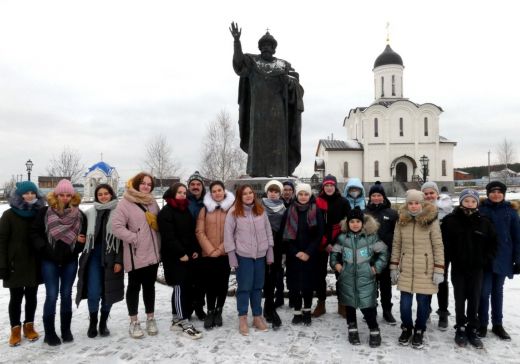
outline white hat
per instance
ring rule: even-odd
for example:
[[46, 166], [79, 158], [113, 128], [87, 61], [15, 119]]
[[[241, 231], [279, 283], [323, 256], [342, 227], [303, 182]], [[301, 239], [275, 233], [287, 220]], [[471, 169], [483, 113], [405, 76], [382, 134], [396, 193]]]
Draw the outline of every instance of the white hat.
[[299, 192], [303, 191], [309, 193], [307, 194], [312, 194], [312, 190], [310, 185], [305, 183], [301, 183], [296, 186], [296, 194], [297, 196]]
[[270, 186], [275, 185], [279, 187], [280, 191], [280, 194], [283, 190], [283, 186], [282, 183], [277, 180], [274, 179], [267, 182], [264, 188], [266, 194]]

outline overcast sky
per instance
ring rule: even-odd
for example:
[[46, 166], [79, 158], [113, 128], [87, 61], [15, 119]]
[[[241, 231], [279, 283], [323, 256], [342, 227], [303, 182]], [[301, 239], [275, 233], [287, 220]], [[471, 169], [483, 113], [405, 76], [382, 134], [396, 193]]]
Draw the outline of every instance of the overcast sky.
[[373, 103], [373, 62], [386, 46], [386, 23], [390, 21], [390, 45], [402, 56], [404, 64], [404, 96], [417, 103], [431, 102], [444, 108], [440, 125], [441, 135], [458, 142], [454, 155], [456, 167], [487, 164], [487, 151], [492, 150], [492, 162], [496, 161], [496, 146], [505, 136], [513, 141], [519, 155], [520, 92], [518, 4], [514, 1], [365, 1], [151, 1], [15, 1], [0, 1], [0, 183], [17, 174], [25, 173], [25, 162], [30, 157], [34, 163], [33, 176], [44, 175], [50, 159], [68, 146], [79, 151], [86, 168], [99, 160], [101, 152], [106, 162], [116, 167], [124, 180], [142, 169], [146, 142], [159, 133], [166, 135], [176, 158], [182, 162], [185, 177], [200, 166], [200, 146], [207, 126], [223, 108], [236, 120], [238, 116], [237, 96], [238, 78], [232, 68], [233, 41], [228, 29], [231, 20], [237, 21], [242, 28], [243, 52], [257, 53], [257, 42], [267, 28], [278, 41], [277, 56], [290, 62], [299, 74], [305, 91], [302, 136], [302, 162], [295, 172], [302, 177], [313, 174], [314, 156], [318, 140], [333, 133], [335, 139], [347, 139], [342, 121], [351, 108]]

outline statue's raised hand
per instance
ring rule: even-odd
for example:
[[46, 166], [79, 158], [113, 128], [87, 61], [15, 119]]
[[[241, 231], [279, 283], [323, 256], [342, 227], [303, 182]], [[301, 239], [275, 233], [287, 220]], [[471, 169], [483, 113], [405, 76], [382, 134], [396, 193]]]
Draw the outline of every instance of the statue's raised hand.
[[241, 32], [241, 28], [239, 29], [237, 24], [234, 22], [232, 22], [230, 27], [229, 29], [235, 41], [239, 41], [240, 40]]

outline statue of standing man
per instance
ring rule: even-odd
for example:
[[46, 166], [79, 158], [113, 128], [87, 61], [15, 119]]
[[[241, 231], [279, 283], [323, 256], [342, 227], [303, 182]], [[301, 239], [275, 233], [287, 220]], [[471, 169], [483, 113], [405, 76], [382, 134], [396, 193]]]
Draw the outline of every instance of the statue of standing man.
[[277, 46], [277, 40], [268, 32], [257, 42], [261, 55], [243, 54], [240, 41], [241, 30], [233, 21], [230, 30], [234, 40], [233, 69], [240, 76], [238, 101], [239, 105], [239, 117], [240, 145], [242, 150], [248, 154], [247, 173], [252, 177], [266, 177], [270, 176], [279, 177], [290, 176], [301, 161], [301, 114], [304, 110], [303, 101], [303, 89], [299, 82], [299, 76], [287, 61], [273, 57]]

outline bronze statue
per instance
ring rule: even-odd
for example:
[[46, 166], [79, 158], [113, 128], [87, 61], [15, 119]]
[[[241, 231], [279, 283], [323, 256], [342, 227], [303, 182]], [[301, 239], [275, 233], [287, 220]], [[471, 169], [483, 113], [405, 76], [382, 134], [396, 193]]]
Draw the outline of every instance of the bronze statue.
[[303, 89], [299, 82], [299, 76], [287, 61], [273, 57], [277, 46], [277, 40], [268, 32], [257, 42], [261, 55], [243, 54], [240, 42], [241, 30], [233, 21], [230, 30], [234, 40], [233, 69], [240, 76], [238, 101], [239, 105], [239, 127], [241, 143], [241, 149], [248, 154], [247, 172], [251, 177], [290, 176], [301, 161], [301, 114], [304, 110], [303, 103]]

